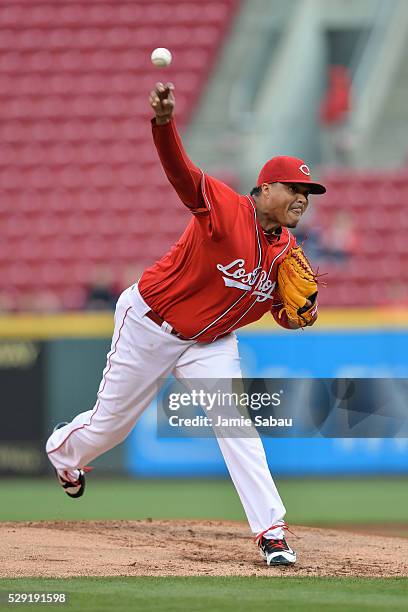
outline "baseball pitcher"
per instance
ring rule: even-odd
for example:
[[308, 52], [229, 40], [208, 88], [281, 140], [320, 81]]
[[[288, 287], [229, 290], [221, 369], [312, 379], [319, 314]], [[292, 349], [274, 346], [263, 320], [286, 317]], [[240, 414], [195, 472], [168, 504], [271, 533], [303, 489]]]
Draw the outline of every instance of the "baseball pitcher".
[[[250, 194], [241, 195], [220, 181], [206, 174], [191, 161], [185, 151], [174, 120], [175, 97], [173, 84], [158, 83], [150, 95], [150, 104], [153, 110], [152, 128], [153, 138], [163, 169], [181, 201], [191, 214], [191, 219], [182, 235], [169, 252], [144, 272], [139, 282], [124, 291], [117, 302], [113, 339], [94, 407], [53, 431], [46, 445], [48, 456], [55, 469], [59, 483], [70, 497], [79, 497], [84, 493], [86, 466], [95, 458], [124, 440], [157, 393], [161, 380], [172, 374], [179, 379], [241, 378], [241, 371], [235, 330], [259, 319], [266, 313], [271, 313], [277, 323], [284, 328], [293, 329], [313, 325], [317, 317], [317, 285], [315, 275], [289, 228], [295, 228], [307, 208], [310, 194], [323, 194], [326, 187], [313, 181], [309, 168], [303, 160], [288, 156], [275, 157], [265, 163]], [[261, 553], [268, 565], [286, 565], [296, 562], [296, 555], [285, 539], [285, 509], [269, 470], [261, 440], [257, 434], [250, 437], [217, 437], [219, 445]]]

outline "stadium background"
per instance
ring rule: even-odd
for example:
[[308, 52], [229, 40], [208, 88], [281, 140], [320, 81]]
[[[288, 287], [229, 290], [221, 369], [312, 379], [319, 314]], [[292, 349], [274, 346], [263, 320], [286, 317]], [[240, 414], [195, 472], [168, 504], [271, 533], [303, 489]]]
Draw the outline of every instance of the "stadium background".
[[[313, 199], [299, 239], [307, 238], [304, 249], [327, 275], [327, 287], [321, 290], [319, 323], [306, 333], [278, 330], [268, 318], [239, 333], [244, 372], [249, 376], [328, 377], [408, 377], [408, 240], [407, 96], [408, 5], [402, 0], [317, 0], [127, 1], [0, 1], [0, 472], [2, 476], [2, 519], [188, 517], [243, 518], [214, 440], [158, 440], [153, 405], [125, 443], [96, 462], [87, 497], [74, 508], [63, 501], [44, 456], [44, 441], [55, 423], [93, 406], [112, 331], [112, 312], [104, 308], [111, 297], [136, 280], [145, 266], [163, 254], [178, 237], [189, 217], [166, 181], [151, 141], [147, 95], [157, 80], [172, 80], [176, 86], [177, 118], [188, 152], [196, 163], [244, 193], [252, 189], [258, 169], [267, 158], [282, 153], [304, 157], [328, 189], [326, 196]], [[407, 527], [406, 476], [408, 469], [408, 440], [266, 440], [269, 463], [286, 497], [290, 520], [300, 523], [398, 523], [401, 534]], [[148, 57], [156, 45], [171, 48], [175, 61], [165, 72], [152, 68]]]

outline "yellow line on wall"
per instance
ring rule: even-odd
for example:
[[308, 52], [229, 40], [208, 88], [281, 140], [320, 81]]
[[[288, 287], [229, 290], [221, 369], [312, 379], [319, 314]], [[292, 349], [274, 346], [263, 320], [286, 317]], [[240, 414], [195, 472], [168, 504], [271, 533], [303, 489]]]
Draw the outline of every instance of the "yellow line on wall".
[[0, 338], [48, 339], [53, 338], [108, 337], [112, 334], [113, 328], [113, 312], [88, 312], [84, 313], [70, 313], [45, 315], [29, 314], [18, 314], [0, 317]]
[[[332, 331], [361, 330], [400, 329], [408, 329], [408, 309], [394, 309], [388, 308], [374, 309], [320, 309], [318, 319], [316, 323], [313, 327], [307, 329], [307, 332]], [[276, 325], [272, 317], [265, 315], [261, 320], [245, 328], [245, 330], [252, 331], [278, 331], [283, 329]]]
[[[102, 338], [111, 336], [113, 329], [113, 312], [81, 312], [79, 313], [66, 313], [45, 315], [37, 314], [17, 314], [0, 316], [0, 339], [16, 338], [37, 340], [41, 339], [62, 338]], [[359, 330], [408, 329], [408, 309], [326, 309], [320, 311], [318, 320], [314, 327], [308, 329], [307, 332]], [[243, 332], [276, 332], [283, 331], [274, 321], [271, 316], [265, 315], [260, 321], [244, 328]]]

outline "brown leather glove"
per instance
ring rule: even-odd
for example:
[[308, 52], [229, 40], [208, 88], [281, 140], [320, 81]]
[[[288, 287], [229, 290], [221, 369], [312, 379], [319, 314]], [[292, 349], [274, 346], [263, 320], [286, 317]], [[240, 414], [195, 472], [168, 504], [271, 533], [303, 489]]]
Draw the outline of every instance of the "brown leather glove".
[[278, 273], [278, 286], [283, 304], [280, 314], [285, 310], [289, 321], [293, 323], [295, 327], [303, 327], [313, 325], [317, 318], [317, 298], [318, 292], [316, 275], [313, 270], [301, 247], [297, 246], [292, 248], [279, 266]]

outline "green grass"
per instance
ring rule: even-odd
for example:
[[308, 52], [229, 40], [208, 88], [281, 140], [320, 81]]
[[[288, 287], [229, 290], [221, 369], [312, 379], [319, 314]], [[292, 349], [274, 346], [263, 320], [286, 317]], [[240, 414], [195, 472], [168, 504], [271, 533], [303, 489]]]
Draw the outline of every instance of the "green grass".
[[[11, 610], [17, 608], [43, 610], [126, 611], [130, 610], [156, 612], [229, 612], [277, 610], [310, 612], [325, 611], [353, 612], [407, 609], [408, 593], [408, 579], [378, 579], [259, 577], [221, 577], [201, 576], [186, 578], [178, 577], [156, 578], [141, 577], [85, 578], [59, 580], [43, 579], [28, 579], [0, 580], [0, 610]], [[244, 514], [232, 484], [228, 481], [195, 480], [151, 481], [115, 479], [105, 480], [99, 474], [89, 476], [86, 495], [81, 500], [71, 500], [65, 496], [53, 479], [26, 480], [18, 479], [3, 479], [0, 512], [0, 520], [136, 519], [141, 518], [204, 518], [244, 520]], [[280, 480], [277, 484], [288, 510], [288, 519], [291, 523], [310, 524], [389, 522], [408, 523], [408, 486], [405, 478], [339, 479], [310, 479]], [[7, 592], [66, 592], [70, 601], [64, 606], [29, 604], [9, 606], [5, 604]]]
[[[161, 481], [125, 480], [121, 479], [107, 480], [92, 474], [88, 479], [86, 494], [79, 500], [72, 500], [65, 496], [54, 479], [29, 480], [3, 479], [1, 486], [0, 520], [47, 520], [106, 519], [181, 518], [206, 518], [240, 520], [245, 519], [241, 505], [231, 483], [226, 480], [171, 480]], [[277, 483], [288, 512], [287, 517], [292, 524], [366, 523], [386, 522], [408, 523], [408, 487], [406, 478], [340, 479], [310, 479], [281, 480]]]
[[[179, 611], [214, 612], [239, 612], [243, 611], [260, 612], [271, 609], [311, 612], [318, 610], [346, 612], [381, 610], [405, 611], [408, 597], [408, 579], [343, 579], [239, 577], [141, 578], [119, 578], [55, 579], [17, 579], [0, 581], [0, 590], [4, 602], [7, 592], [65, 592], [68, 596], [68, 603], [64, 606], [30, 605], [24, 604], [24, 609], [69, 610], [85, 610], [89, 612], [114, 610], [118, 612], [133, 610], [155, 612]], [[3, 604], [2, 610], [16, 608]]]

